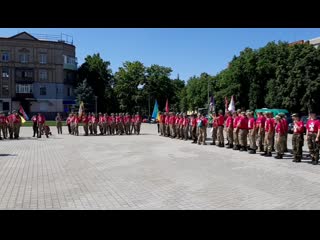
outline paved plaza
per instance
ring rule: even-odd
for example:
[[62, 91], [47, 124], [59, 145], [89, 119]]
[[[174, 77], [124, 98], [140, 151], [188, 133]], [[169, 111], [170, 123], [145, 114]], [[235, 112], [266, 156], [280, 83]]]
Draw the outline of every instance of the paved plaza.
[[157, 125], [143, 124], [141, 136], [81, 136], [77, 137], [68, 135], [65, 126], [62, 135], [57, 135], [56, 128], [52, 127], [53, 136], [49, 138], [32, 138], [32, 128], [22, 127], [21, 132], [21, 139], [0, 141], [0, 209], [320, 209], [320, 166], [308, 165], [309, 160], [305, 160], [301, 163], [293, 163], [290, 154], [284, 159], [279, 160], [218, 147], [208, 145], [202, 146], [191, 144], [191, 141], [183, 141], [157, 136]]

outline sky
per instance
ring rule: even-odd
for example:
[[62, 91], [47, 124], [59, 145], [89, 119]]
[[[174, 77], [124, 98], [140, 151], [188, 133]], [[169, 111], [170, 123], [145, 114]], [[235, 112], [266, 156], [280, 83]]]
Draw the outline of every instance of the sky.
[[171, 77], [175, 79], [179, 73], [180, 79], [187, 80], [193, 76], [197, 76], [204, 72], [214, 75], [226, 68], [234, 55], [239, 55], [240, 51], [247, 47], [255, 49], [265, 46], [269, 41], [283, 41], [292, 42], [300, 40], [308, 40], [313, 38], [320, 37], [320, 28], [46, 28], [0, 28], [0, 37], [9, 37], [24, 31], [37, 34], [48, 34], [59, 35], [62, 33], [73, 36], [73, 43], [76, 47], [76, 54], [79, 66], [83, 63], [86, 56], [98, 53], [106, 61], [110, 61], [113, 74], [126, 61], [140, 61], [146, 66], [157, 64], [168, 67], [171, 67], [173, 71]]

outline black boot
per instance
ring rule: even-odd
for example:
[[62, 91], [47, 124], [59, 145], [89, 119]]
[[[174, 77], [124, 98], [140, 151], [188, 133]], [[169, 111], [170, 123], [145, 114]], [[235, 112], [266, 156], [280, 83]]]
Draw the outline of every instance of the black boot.
[[281, 159], [282, 158], [280, 154], [278, 153], [276, 154], [278, 155], [273, 158], [277, 159]]
[[228, 142], [224, 145], [228, 146], [229, 144], [229, 142]]
[[256, 154], [256, 150], [252, 149], [249, 151], [249, 154]]
[[225, 146], [223, 142], [221, 145], [221, 147], [224, 147]]
[[239, 150], [239, 145], [235, 145], [233, 148], [233, 150]]
[[245, 149], [242, 145], [241, 148], [238, 150], [242, 152], [243, 151], [245, 151]]
[[266, 156], [267, 154], [266, 150], [264, 153], [260, 154], [262, 156]]
[[225, 148], [229, 149], [232, 149], [233, 148], [233, 144], [231, 144], [227, 147]]
[[215, 144], [217, 143], [214, 142], [210, 143], [210, 145], [217, 145]]
[[315, 160], [313, 163], [313, 165], [318, 165], [318, 160]]
[[272, 153], [270, 152], [269, 152], [264, 156], [268, 157], [272, 157]]

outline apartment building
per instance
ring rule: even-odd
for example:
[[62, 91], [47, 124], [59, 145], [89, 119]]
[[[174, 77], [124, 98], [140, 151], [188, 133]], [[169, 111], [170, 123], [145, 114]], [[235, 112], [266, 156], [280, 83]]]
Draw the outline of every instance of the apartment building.
[[0, 85], [0, 111], [10, 111], [18, 109], [21, 104], [28, 115], [32, 115], [41, 112], [49, 118], [53, 118], [57, 112], [66, 113], [70, 111], [75, 105], [75, 97], [73, 91], [73, 83], [76, 77], [77, 63], [75, 52], [75, 47], [72, 42], [67, 41], [62, 38], [54, 38], [48, 35], [44, 37], [38, 38], [26, 32], [22, 32], [14, 36], [6, 38], [1, 36], [0, 41], [0, 70], [1, 74]]

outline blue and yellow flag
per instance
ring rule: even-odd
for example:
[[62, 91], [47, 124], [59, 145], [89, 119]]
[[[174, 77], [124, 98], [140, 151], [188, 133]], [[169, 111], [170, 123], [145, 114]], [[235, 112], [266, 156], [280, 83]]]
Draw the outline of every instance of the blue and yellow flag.
[[22, 124], [24, 124], [26, 121], [22, 116], [20, 116]]
[[157, 100], [155, 100], [154, 110], [153, 111], [152, 115], [152, 119], [156, 119], [159, 120], [160, 119], [160, 115], [159, 112]]

